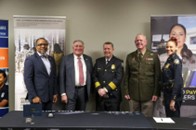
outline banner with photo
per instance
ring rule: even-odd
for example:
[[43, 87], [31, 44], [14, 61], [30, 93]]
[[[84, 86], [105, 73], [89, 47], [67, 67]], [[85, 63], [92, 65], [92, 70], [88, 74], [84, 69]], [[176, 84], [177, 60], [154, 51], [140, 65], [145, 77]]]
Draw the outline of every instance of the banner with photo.
[[25, 58], [33, 54], [35, 51], [34, 43], [37, 38], [43, 37], [47, 39], [49, 43], [49, 49], [47, 53], [55, 58], [56, 66], [57, 64], [56, 68], [58, 71], [58, 67], [60, 59], [60, 58], [55, 56], [55, 52], [61, 50], [61, 52], [64, 52], [65, 48], [65, 38], [66, 32], [65, 28], [66, 22], [66, 17], [64, 16], [31, 16], [15, 15], [14, 18], [14, 26], [15, 46], [15, 110], [22, 110], [23, 108], [23, 104], [25, 104], [27, 100], [26, 101], [27, 91], [24, 82], [23, 78], [24, 64]]
[[[4, 71], [6, 75], [6, 77], [1, 77], [2, 81], [0, 83], [0, 102], [5, 99], [8, 100], [9, 96], [8, 98], [9, 93], [8, 84], [8, 71], [9, 73], [8, 68], [8, 20], [0, 20], [0, 70], [2, 71], [0, 75], [1, 76], [3, 76]], [[0, 107], [0, 117], [1, 117], [6, 114], [9, 110], [9, 100], [7, 105], [6, 103], [6, 106], [4, 106]], [[6, 90], [5, 88], [6, 86]]]
[[[152, 39], [151, 49], [158, 53], [160, 57], [161, 65], [163, 66], [167, 58], [165, 48], [166, 42], [169, 38], [169, 33], [170, 29], [173, 25], [178, 23], [183, 25], [186, 29], [186, 40], [184, 44], [185, 44], [189, 51], [189, 54], [185, 57], [184, 57], [182, 61], [183, 63], [183, 72], [184, 86], [183, 91], [184, 95], [183, 100], [183, 106], [187, 106], [187, 110], [192, 107], [195, 111], [196, 105], [196, 15], [181, 15], [177, 16], [151, 16], [151, 41]], [[196, 115], [196, 113], [193, 114]]]

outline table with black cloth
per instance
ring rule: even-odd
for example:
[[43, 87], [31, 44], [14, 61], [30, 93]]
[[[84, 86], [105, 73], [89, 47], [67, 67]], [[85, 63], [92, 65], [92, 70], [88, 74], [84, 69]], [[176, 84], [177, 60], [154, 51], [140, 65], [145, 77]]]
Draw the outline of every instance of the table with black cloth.
[[13, 111], [11, 112], [10, 112], [2, 118], [0, 120], [0, 130], [3, 130], [7, 128], [12, 128], [18, 130], [24, 129], [27, 128], [36, 129], [44, 130], [42, 129], [47, 129], [72, 130], [160, 130], [181, 130], [196, 129], [196, 128], [192, 126], [192, 124], [195, 119], [191, 118], [180, 118], [172, 119], [177, 123], [173, 124], [158, 124], [152, 119], [154, 118], [147, 118], [143, 116], [143, 115], [139, 113], [121, 112], [57, 112], [53, 113], [55, 117], [48, 117], [49, 112], [43, 112], [41, 116], [31, 117], [33, 118], [33, 122], [32, 124], [28, 123], [25, 123], [25, 117], [23, 117], [23, 112], [21, 111]]

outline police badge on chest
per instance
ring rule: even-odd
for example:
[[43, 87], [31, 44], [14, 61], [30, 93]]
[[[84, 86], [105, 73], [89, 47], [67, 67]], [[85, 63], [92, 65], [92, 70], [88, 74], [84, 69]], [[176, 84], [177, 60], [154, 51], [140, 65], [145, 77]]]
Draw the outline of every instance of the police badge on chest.
[[1, 95], [1, 97], [2, 99], [5, 95], [4, 91]]

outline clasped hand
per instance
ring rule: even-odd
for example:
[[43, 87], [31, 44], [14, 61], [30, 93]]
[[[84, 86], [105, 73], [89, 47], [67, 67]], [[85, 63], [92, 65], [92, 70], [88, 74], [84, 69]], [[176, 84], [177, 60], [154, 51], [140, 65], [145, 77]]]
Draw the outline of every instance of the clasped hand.
[[107, 94], [105, 90], [102, 88], [101, 87], [98, 91], [98, 94], [102, 97]]

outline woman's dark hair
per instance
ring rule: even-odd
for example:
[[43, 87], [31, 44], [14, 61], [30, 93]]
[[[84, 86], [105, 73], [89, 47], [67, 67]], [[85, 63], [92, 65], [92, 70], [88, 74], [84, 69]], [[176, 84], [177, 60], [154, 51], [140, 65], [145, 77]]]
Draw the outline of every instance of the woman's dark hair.
[[[191, 50], [189, 49], [188, 48], [186, 44], [184, 43], [183, 47], [181, 51], [181, 53], [182, 57], [187, 59], [190, 60], [191, 60], [193, 54]], [[177, 23], [178, 24], [174, 24], [170, 29], [170, 34], [172, 30], [172, 29], [177, 26], [181, 27], [184, 31], [184, 32], [186, 36], [187, 31], [186, 33], [186, 29], [184, 25]]]
[[193, 54], [191, 50], [189, 49], [188, 48], [186, 44], [183, 45], [183, 50], [182, 48], [181, 53], [182, 57], [184, 57], [188, 59], [190, 59], [191, 58]]
[[7, 76], [5, 72], [5, 71], [0, 69], [0, 74], [3, 74], [4, 78], [7, 78]]
[[172, 26], [170, 29], [169, 33], [171, 33], [172, 29], [177, 26], [181, 27], [183, 30], [186, 36], [187, 31], [186, 33], [186, 29], [184, 25], [178, 23], [173, 25]]

